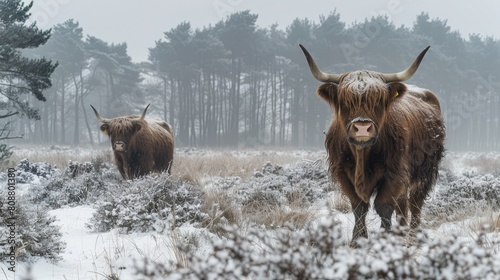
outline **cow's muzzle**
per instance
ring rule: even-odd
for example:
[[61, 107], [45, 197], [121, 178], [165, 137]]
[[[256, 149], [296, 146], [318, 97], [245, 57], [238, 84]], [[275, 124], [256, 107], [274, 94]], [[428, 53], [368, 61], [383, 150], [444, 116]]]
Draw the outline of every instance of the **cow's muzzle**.
[[347, 129], [348, 141], [352, 144], [357, 146], [364, 147], [372, 145], [376, 142], [378, 135], [378, 129], [375, 123], [371, 119], [367, 118], [355, 118], [347, 124]]
[[126, 150], [126, 144], [122, 141], [115, 141], [113, 145], [113, 150], [117, 152], [125, 152]]

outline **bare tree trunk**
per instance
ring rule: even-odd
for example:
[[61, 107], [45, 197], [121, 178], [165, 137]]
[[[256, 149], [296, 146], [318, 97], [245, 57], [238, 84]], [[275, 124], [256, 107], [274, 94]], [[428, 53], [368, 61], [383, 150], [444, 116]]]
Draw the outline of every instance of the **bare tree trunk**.
[[291, 111], [290, 115], [291, 119], [291, 130], [292, 128], [291, 135], [291, 145], [297, 147], [299, 144], [299, 119], [301, 115], [300, 109], [299, 104], [300, 106], [300, 86], [297, 80], [294, 80], [294, 86], [292, 90], [293, 94], [292, 96], [293, 100], [291, 101], [292, 103]]
[[276, 68], [275, 61], [273, 61], [271, 71], [271, 121], [271, 145], [274, 146], [276, 145], [276, 137], [277, 117], [277, 99], [276, 86], [277, 88], [276, 79]]
[[163, 120], [166, 121], [167, 121], [167, 80], [166, 76], [162, 76], [163, 86]]
[[66, 133], [65, 124], [65, 118], [66, 120], [65, 111], [65, 82], [64, 75], [61, 80], [61, 124], [61, 144], [65, 144], [65, 131]]
[[92, 132], [88, 119], [86, 112], [85, 106], [84, 105], [84, 101], [86, 97], [89, 93], [89, 91], [88, 90], [86, 94], [84, 94], [83, 87], [84, 83], [83, 79], [83, 75], [81, 71], [80, 74], [80, 82], [82, 90], [81, 95], [81, 99], [80, 103], [81, 105], [85, 123], [87, 128], [87, 130], [89, 137], [90, 144], [93, 146], [95, 144], [92, 136]]
[[287, 87], [281, 65], [282, 64], [280, 61], [280, 65], [278, 73], [279, 81], [279, 94], [280, 100], [279, 104], [280, 112], [280, 127], [279, 140], [280, 146], [284, 146], [285, 144], [286, 126], [286, 107], [287, 103], [286, 88]]
[[169, 106], [169, 115], [168, 122], [174, 129], [175, 132], [175, 125], [174, 120], [176, 103], [175, 105], [175, 92], [176, 94], [175, 87], [175, 83], [173, 79], [174, 78], [170, 78], [170, 82], [171, 94]]
[[90, 143], [93, 146], [95, 143], [92, 136], [92, 130], [90, 126], [86, 111], [84, 104], [84, 100], [82, 98], [80, 103], [82, 108], [82, 110], [83, 114], [89, 137]]
[[42, 104], [41, 113], [41, 126], [40, 124], [41, 129], [40, 134], [41, 132], [41, 138], [39, 138], [43, 140], [43, 143], [48, 143], [49, 139], [49, 112], [48, 108], [49, 106], [46, 101]]
[[53, 99], [52, 100], [52, 109], [51, 120], [52, 118], [51, 124], [52, 128], [51, 129], [52, 133], [51, 138], [51, 142], [53, 143], [57, 142], [57, 97], [58, 87], [57, 89], [58, 84], [56, 80], [55, 87], [55, 95]]
[[73, 80], [75, 87], [75, 98], [74, 115], [75, 113], [74, 134], [73, 142], [75, 145], [79, 144], [79, 132], [80, 134], [79, 127], [79, 105], [78, 107], [79, 99], [79, 92], [80, 88], [76, 79], [75, 75], [73, 75]]
[[270, 80], [272, 79], [271, 74], [270, 68], [270, 64], [268, 64], [266, 78], [264, 86], [264, 94], [262, 103], [263, 105], [262, 111], [262, 115], [263, 115], [261, 119], [260, 128], [264, 136], [265, 137], [267, 130], [267, 123], [268, 107], [269, 97], [268, 99]]

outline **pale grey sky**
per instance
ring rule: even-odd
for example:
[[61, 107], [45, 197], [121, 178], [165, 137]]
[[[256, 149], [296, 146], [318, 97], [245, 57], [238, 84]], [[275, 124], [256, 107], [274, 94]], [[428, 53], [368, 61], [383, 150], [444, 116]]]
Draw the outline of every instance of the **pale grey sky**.
[[348, 24], [380, 14], [387, 15], [398, 26], [402, 25], [411, 26], [417, 15], [423, 11], [428, 12], [431, 18], [447, 19], [452, 30], [458, 30], [465, 37], [472, 33], [500, 38], [500, 1], [494, 0], [475, 1], [397, 0], [352, 0], [348, 1], [332, 0], [308, 0], [304, 1], [288, 0], [145, 0], [35, 0], [31, 15], [38, 23], [40, 27], [47, 28], [71, 18], [79, 22], [85, 34], [95, 36], [105, 41], [116, 43], [127, 42], [129, 54], [135, 62], [147, 60], [148, 48], [153, 47], [155, 41], [163, 38], [163, 32], [167, 31], [184, 21], [190, 22], [194, 29], [216, 23], [230, 14], [239, 11], [248, 10], [259, 15], [257, 23], [259, 27], [268, 27], [276, 22], [284, 30], [295, 18], [307, 18], [318, 23], [319, 15], [327, 15], [336, 8], [342, 20]]

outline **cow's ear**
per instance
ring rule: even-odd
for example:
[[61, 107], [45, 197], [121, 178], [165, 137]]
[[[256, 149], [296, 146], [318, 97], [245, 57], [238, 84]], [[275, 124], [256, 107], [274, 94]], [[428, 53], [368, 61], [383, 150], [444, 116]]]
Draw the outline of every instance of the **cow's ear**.
[[337, 90], [338, 86], [335, 84], [322, 84], [317, 90], [317, 94], [324, 100], [333, 108], [337, 108], [338, 104], [337, 99]]
[[133, 127], [134, 132], [138, 132], [142, 127], [141, 124], [137, 123], [135, 123], [134, 122]]
[[103, 134], [108, 135], [109, 135], [109, 125], [105, 123], [100, 126], [100, 130], [101, 130]]
[[393, 82], [395, 83], [389, 83], [388, 86], [389, 101], [388, 104], [392, 103], [391, 102], [400, 98], [406, 93], [407, 89], [406, 85], [402, 83], [398, 82]]

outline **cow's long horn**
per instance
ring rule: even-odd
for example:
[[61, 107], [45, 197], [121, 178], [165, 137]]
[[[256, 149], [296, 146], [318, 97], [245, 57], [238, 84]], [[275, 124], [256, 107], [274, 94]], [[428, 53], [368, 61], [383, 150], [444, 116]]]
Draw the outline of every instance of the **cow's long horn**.
[[146, 113], [148, 109], [151, 104], [148, 104], [144, 111], [143, 112], [143, 113], [138, 121], [141, 121], [145, 119]]
[[313, 75], [318, 81], [328, 83], [339, 83], [341, 76], [342, 75], [336, 74], [331, 74], [325, 73], [319, 69], [314, 60], [307, 50], [305, 48], [303, 45], [299, 44], [300, 48], [301, 48], [305, 55], [311, 71]]
[[387, 83], [392, 82], [401, 82], [410, 79], [414, 74], [417, 70], [423, 58], [430, 47], [429, 45], [428, 47], [423, 50], [418, 56], [412, 64], [406, 69], [398, 73], [387, 74], [383, 74], [384, 78]]
[[107, 123], [111, 120], [110, 119], [102, 118], [97, 111], [92, 105], [90, 105], [92, 108], [98, 120], [103, 123]]

